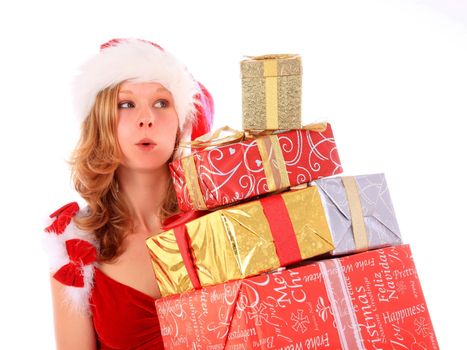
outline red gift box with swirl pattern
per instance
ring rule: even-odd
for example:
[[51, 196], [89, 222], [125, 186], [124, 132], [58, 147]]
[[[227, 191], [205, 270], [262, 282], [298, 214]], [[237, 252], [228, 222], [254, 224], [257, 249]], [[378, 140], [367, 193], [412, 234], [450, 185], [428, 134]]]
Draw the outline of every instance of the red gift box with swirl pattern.
[[160, 299], [156, 303], [165, 349], [353, 349], [439, 349], [409, 245], [402, 245], [357, 254], [340, 258], [319, 261], [313, 264], [213, 286]]
[[243, 141], [224, 145], [209, 147], [171, 163], [170, 168], [179, 205], [182, 211], [213, 209], [217, 207], [240, 202], [256, 196], [285, 189], [317, 179], [341, 173], [342, 169], [332, 129], [329, 123], [324, 123], [317, 128], [293, 130], [274, 134], [266, 135]]

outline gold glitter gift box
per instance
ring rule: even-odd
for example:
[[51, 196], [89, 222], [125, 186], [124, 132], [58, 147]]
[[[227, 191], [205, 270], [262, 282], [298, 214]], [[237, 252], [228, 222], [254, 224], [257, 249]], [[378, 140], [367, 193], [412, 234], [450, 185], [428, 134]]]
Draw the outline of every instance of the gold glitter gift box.
[[146, 240], [158, 284], [162, 295], [166, 296], [201, 287], [244, 278], [262, 273], [331, 251], [334, 247], [317, 187], [313, 186], [305, 189], [285, 192], [235, 206], [223, 208], [192, 220], [187, 220], [166, 231], [151, 237]]
[[300, 129], [301, 125], [301, 109], [302, 75], [301, 60], [300, 55], [278, 54], [250, 57], [241, 61], [242, 89], [243, 129], [250, 130]]

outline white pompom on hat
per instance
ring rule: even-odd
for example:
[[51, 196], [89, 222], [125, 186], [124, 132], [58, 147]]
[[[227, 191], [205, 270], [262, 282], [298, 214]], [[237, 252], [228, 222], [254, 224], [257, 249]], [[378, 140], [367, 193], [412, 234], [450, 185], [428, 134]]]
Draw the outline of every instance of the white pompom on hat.
[[158, 45], [151, 42], [139, 39], [128, 38], [126, 39], [113, 39], [102, 45], [99, 53], [91, 57], [81, 68], [79, 73], [76, 77], [73, 86], [73, 91], [75, 106], [80, 120], [84, 120], [89, 114], [100, 91], [106, 88], [114, 86], [124, 81], [143, 82], [158, 82], [171, 92], [179, 119], [179, 127], [183, 134], [185, 139], [193, 139], [209, 131], [212, 125], [213, 113], [213, 100], [207, 89], [195, 80], [185, 66], [172, 55]]

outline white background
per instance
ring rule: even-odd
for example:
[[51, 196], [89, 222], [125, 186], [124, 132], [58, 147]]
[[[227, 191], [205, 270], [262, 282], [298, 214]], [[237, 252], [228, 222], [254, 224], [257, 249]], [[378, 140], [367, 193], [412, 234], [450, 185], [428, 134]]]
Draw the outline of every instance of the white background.
[[137, 37], [155, 41], [179, 57], [211, 91], [216, 101], [216, 127], [226, 124], [241, 128], [241, 91], [239, 65], [242, 56], [269, 53], [300, 53], [303, 58], [303, 123], [326, 119], [332, 123], [345, 173], [351, 175], [385, 172], [405, 242], [410, 243], [441, 349], [465, 349], [466, 315], [465, 280], [467, 231], [465, 167], [467, 100], [467, 6], [465, 2], [452, 0], [416, 1], [412, 0], [296, 1], [195, 1], [191, 2], [129, 1], [96, 1], [91, 5], [85, 2], [17, 1], [0, 7], [0, 158], [1, 238], [0, 249], [1, 287], [0, 310], [0, 349], [53, 349], [53, 331], [46, 259], [39, 242], [43, 218], [64, 203], [78, 199], [72, 190], [66, 160], [77, 139], [79, 126], [73, 116], [69, 86], [78, 66], [104, 42], [113, 37]]

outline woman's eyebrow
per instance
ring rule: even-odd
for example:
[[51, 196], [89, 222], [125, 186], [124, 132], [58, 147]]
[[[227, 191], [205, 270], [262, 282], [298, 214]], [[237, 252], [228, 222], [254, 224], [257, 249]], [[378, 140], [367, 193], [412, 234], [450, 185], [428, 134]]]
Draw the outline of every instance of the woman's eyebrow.
[[[160, 87], [156, 89], [155, 92], [169, 92], [169, 90], [168, 90], [164, 87]], [[119, 93], [123, 93], [132, 94], [134, 93], [130, 90], [120, 90]]]

